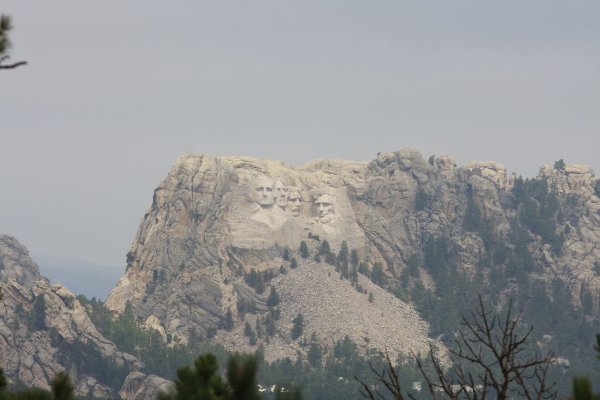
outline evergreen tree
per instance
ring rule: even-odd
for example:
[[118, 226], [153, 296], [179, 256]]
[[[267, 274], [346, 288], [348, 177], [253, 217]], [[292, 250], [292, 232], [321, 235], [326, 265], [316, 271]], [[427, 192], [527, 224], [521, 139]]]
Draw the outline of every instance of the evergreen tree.
[[232, 312], [230, 308], [229, 308], [225, 316], [224, 328], [226, 331], [230, 331], [233, 330], [234, 324], [234, 322]]
[[419, 260], [417, 256], [413, 254], [408, 260], [407, 263], [407, 270], [409, 275], [414, 277], [417, 278], [420, 276], [419, 267]]
[[340, 263], [345, 263], [346, 265], [349, 261], [348, 259], [349, 253], [349, 251], [348, 246], [346, 241], [343, 241], [338, 255], [338, 259]]
[[358, 266], [358, 272], [364, 275], [368, 275], [368, 271], [367, 264], [364, 262], [360, 262]]
[[312, 341], [311, 345], [308, 352], [307, 356], [309, 363], [313, 368], [318, 368], [321, 364], [322, 356], [322, 352], [320, 347], [316, 341]]
[[353, 267], [356, 268], [358, 267], [359, 261], [358, 253], [357, 253], [356, 249], [352, 249], [350, 256], [350, 262]]
[[35, 298], [30, 316], [30, 325], [33, 330], [46, 330], [45, 315], [45, 308], [46, 308], [44, 295], [42, 294]]
[[258, 361], [256, 357], [252, 356], [244, 356], [237, 354], [229, 358], [227, 370], [227, 379], [232, 392], [229, 398], [232, 400], [260, 400], [261, 398], [258, 392], [256, 379], [258, 367]]
[[178, 369], [173, 389], [168, 393], [160, 394], [158, 400], [182, 400], [195, 399], [220, 400], [231, 399], [232, 389], [221, 377], [218, 373], [218, 366], [216, 358], [213, 354], [208, 353], [198, 357], [194, 363], [194, 368], [187, 366]]
[[573, 377], [573, 393], [572, 400], [592, 400], [597, 397], [593, 395], [592, 386], [590, 380], [586, 377]]
[[415, 207], [416, 211], [421, 211], [425, 209], [428, 205], [429, 201], [427, 194], [421, 187], [417, 192], [415, 198]]
[[244, 335], [248, 337], [250, 337], [253, 331], [252, 330], [250, 323], [247, 321], [245, 322], [244, 331]]
[[12, 45], [10, 40], [9, 33], [13, 28], [12, 20], [10, 16], [6, 15], [0, 15], [0, 69], [11, 69], [28, 64], [24, 61], [17, 62], [12, 64], [1, 64], [10, 58], [8, 52]]
[[327, 256], [330, 252], [331, 254], [331, 249], [329, 244], [327, 240], [323, 240], [320, 247], [319, 252], [320, 255]]
[[74, 387], [68, 374], [63, 371], [56, 375], [51, 384], [51, 389], [55, 400], [75, 400]]
[[377, 262], [376, 262], [373, 267], [371, 274], [371, 280], [375, 283], [380, 286], [383, 286], [385, 282], [385, 277], [383, 273], [383, 268], [381, 263]]
[[260, 317], [257, 317], [255, 327], [256, 336], [260, 338], [261, 337], [263, 336], [263, 329]]
[[341, 273], [341, 275], [345, 278], [349, 278], [350, 273], [349, 268], [349, 252], [348, 247], [346, 241], [343, 241], [340, 251], [337, 258], [339, 269]]
[[357, 350], [358, 348], [356, 344], [352, 341], [347, 334], [342, 341], [335, 343], [334, 352], [334, 357], [338, 359], [345, 359], [349, 360], [357, 356]]
[[265, 324], [266, 334], [269, 338], [270, 337], [274, 336], [275, 332], [275, 319], [271, 312], [266, 315], [265, 320]]
[[267, 300], [267, 304], [269, 307], [273, 307], [278, 305], [279, 303], [279, 296], [275, 288], [276, 287], [271, 287], [271, 290], [269, 296]]
[[4, 392], [6, 389], [8, 385], [8, 382], [4, 374], [4, 372], [2, 368], [0, 366], [0, 393]]
[[248, 274], [245, 278], [246, 282], [250, 287], [254, 288], [256, 292], [260, 294], [264, 292], [264, 275], [256, 271], [256, 269], [252, 268], [250, 274]]
[[293, 329], [292, 327], [291, 336], [293, 340], [297, 339], [302, 335], [304, 327], [304, 319], [301, 313], [298, 313], [296, 317], [292, 320], [293, 324]]
[[353, 283], [357, 283], [358, 281], [358, 271], [356, 267], [354, 266], [352, 266], [349, 273], [349, 278]]
[[301, 241], [299, 250], [300, 252], [301, 257], [305, 259], [309, 257], [309, 250], [307, 245], [305, 241]]
[[298, 263], [296, 259], [297, 258], [292, 258], [290, 264], [290, 268], [294, 269], [298, 267]]
[[253, 331], [252, 330], [249, 336], [249, 345], [254, 346], [257, 344], [257, 334]]
[[289, 248], [286, 246], [284, 249], [283, 255], [283, 259], [287, 261], [287, 259], [288, 261], [290, 256], [289, 253]]

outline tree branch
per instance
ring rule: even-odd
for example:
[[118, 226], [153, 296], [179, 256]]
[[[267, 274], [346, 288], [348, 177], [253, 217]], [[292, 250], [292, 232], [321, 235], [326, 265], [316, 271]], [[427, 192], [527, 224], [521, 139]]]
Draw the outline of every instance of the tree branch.
[[0, 69], [12, 69], [29, 64], [25, 61], [21, 61], [12, 64], [8, 64], [4, 65], [0, 64]]

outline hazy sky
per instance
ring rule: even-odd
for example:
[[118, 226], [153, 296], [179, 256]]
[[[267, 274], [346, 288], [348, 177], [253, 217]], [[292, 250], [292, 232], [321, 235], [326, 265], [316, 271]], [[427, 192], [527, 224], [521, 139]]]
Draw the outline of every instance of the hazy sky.
[[125, 255], [155, 188], [179, 155], [186, 152], [278, 158], [296, 164], [320, 157], [370, 160], [379, 152], [413, 146], [425, 156], [446, 153], [462, 164], [469, 160], [497, 160], [519, 174], [533, 176], [540, 165], [561, 159], [590, 164], [600, 173], [600, 1], [557, 1], [333, 1], [120, 1], [2, 0], [0, 11], [14, 17], [13, 61], [26, 60], [31, 64], [18, 70], [0, 71], [0, 232], [14, 235], [34, 253], [79, 257], [92, 262], [124, 266]]

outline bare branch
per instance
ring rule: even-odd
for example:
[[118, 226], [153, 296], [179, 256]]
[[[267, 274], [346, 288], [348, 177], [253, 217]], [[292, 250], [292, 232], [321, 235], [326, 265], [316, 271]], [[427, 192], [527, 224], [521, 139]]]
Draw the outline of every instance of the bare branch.
[[[380, 372], [374, 368], [371, 362], [368, 363], [371, 370], [377, 378], [378, 382], [382, 383], [385, 387], [392, 395], [394, 400], [406, 400], [402, 393], [402, 389], [399, 376], [390, 358], [387, 349], [383, 355], [386, 364], [382, 371]], [[355, 379], [363, 386], [359, 393], [364, 397], [372, 400], [379, 399], [383, 400], [387, 398], [377, 389], [373, 390], [369, 385], [359, 379], [355, 375]]]
[[[508, 304], [507, 314], [501, 317], [487, 310], [480, 295], [478, 304], [470, 319], [462, 318], [463, 331], [460, 332], [453, 348], [449, 349], [453, 368], [446, 373], [430, 348], [430, 355], [436, 378], [429, 377], [419, 359], [417, 364], [421, 373], [427, 382], [430, 393], [434, 399], [437, 393], [443, 393], [450, 399], [461, 398], [483, 400], [488, 396], [500, 400], [505, 400], [516, 395], [525, 399], [548, 400], [557, 399], [556, 382], [548, 383], [548, 371], [551, 365], [552, 353], [542, 356], [537, 353], [528, 355], [530, 349], [526, 346], [532, 332], [532, 327], [522, 333], [521, 326], [521, 314], [515, 314], [512, 301]], [[467, 366], [480, 371], [476, 377], [468, 371]]]
[[4, 65], [0, 64], [0, 69], [12, 69], [29, 64], [25, 61], [21, 61], [19, 62], [18, 62], [11, 64]]

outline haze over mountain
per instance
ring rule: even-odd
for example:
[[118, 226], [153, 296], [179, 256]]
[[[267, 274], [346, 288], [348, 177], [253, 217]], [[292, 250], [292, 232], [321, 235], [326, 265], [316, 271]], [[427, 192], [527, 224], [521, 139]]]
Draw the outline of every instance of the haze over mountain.
[[47, 255], [35, 255], [31, 255], [37, 262], [40, 268], [41, 274], [47, 277], [52, 284], [59, 283], [67, 287], [75, 294], [83, 294], [89, 298], [105, 299], [123, 273], [123, 269], [119, 267], [95, 264], [87, 261], [71, 257]]

